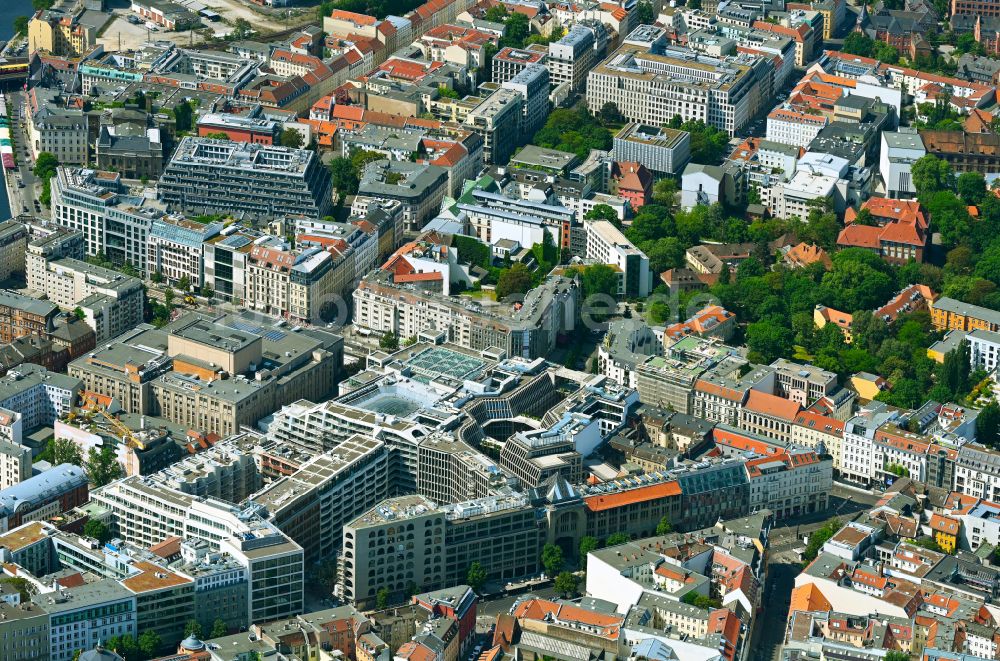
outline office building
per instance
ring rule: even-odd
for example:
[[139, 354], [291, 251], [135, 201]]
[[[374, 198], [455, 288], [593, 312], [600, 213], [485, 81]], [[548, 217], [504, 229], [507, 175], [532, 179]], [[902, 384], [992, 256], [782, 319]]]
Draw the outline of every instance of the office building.
[[19, 274], [25, 271], [25, 257], [28, 241], [27, 226], [16, 220], [12, 219], [0, 223], [0, 283], [15, 274]]
[[48, 615], [49, 648], [51, 661], [71, 661], [77, 651], [94, 649], [101, 642], [116, 636], [137, 636], [136, 596], [111, 578], [35, 595], [32, 601]]
[[584, 222], [587, 238], [585, 257], [614, 267], [622, 274], [618, 294], [625, 298], [639, 298], [648, 296], [652, 287], [652, 280], [648, 257], [631, 243], [611, 222], [604, 220], [596, 220]]
[[304, 215], [310, 217], [321, 217], [327, 215], [332, 204], [329, 175], [316, 153], [305, 150], [188, 136], [182, 139], [158, 183], [158, 189], [166, 202], [180, 210], [200, 214], [224, 213], [230, 214], [237, 210], [239, 215], [255, 218], [271, 218], [282, 215]]
[[650, 170], [661, 175], [673, 175], [682, 170], [690, 158], [690, 136], [688, 132], [662, 127], [648, 126], [632, 122], [627, 124], [614, 136], [613, 147], [614, 158], [619, 161], [639, 162]]
[[4, 531], [16, 528], [29, 521], [45, 520], [82, 505], [88, 501], [88, 479], [82, 468], [69, 464], [61, 464], [8, 488], [0, 490], [0, 530]]
[[220, 233], [223, 227], [221, 222], [202, 223], [178, 217], [166, 216], [154, 220], [150, 231], [148, 245], [147, 268], [152, 273], [159, 273], [167, 283], [176, 283], [185, 276], [192, 287], [199, 288], [203, 285], [202, 276], [204, 270], [203, 259], [203, 243]]
[[542, 65], [529, 65], [508, 80], [501, 83], [501, 88], [515, 91], [521, 95], [522, 105], [521, 122], [518, 131], [521, 136], [531, 136], [544, 125], [547, 119], [550, 105], [549, 98], [549, 71]]
[[587, 75], [593, 67], [597, 58], [594, 32], [583, 25], [574, 25], [557, 41], [550, 43], [548, 47], [548, 56], [545, 62], [552, 85], [567, 83], [573, 92], [582, 92], [587, 83]]
[[[52, 220], [60, 226], [83, 233], [86, 255], [102, 255], [111, 262], [122, 265], [129, 264], [145, 275], [148, 237], [153, 220], [163, 215], [162, 211], [141, 198], [130, 196], [122, 183], [120, 174], [95, 170], [60, 166], [51, 181], [52, 193]], [[68, 258], [75, 255], [63, 254]]]
[[82, 309], [84, 322], [94, 331], [97, 343], [102, 343], [138, 325], [142, 320], [144, 297], [141, 280], [136, 278], [73, 258], [63, 258], [52, 261], [44, 260], [44, 270], [41, 269], [42, 260], [37, 260], [28, 274], [30, 288], [45, 294], [49, 300], [66, 310]]
[[556, 336], [568, 329], [580, 294], [573, 283], [562, 278], [552, 278], [525, 294], [524, 303], [515, 310], [499, 306], [493, 309], [448, 298], [407, 285], [397, 285], [388, 273], [376, 272], [364, 277], [353, 294], [355, 325], [381, 333], [389, 331], [400, 337], [416, 336], [425, 331], [446, 332], [447, 340], [465, 348], [482, 351], [496, 346], [511, 355], [532, 359], [546, 356], [555, 345]]
[[545, 66], [548, 55], [546, 50], [537, 49], [521, 49], [510, 47], [504, 47], [495, 54], [492, 61], [492, 75], [491, 80], [496, 83], [501, 84], [511, 79], [519, 73], [532, 65]]
[[675, 115], [683, 120], [701, 120], [732, 135], [742, 130], [772, 97], [772, 59], [743, 53], [733, 57], [710, 57], [681, 47], [665, 46], [664, 29], [653, 26], [640, 26], [630, 34], [620, 48], [591, 71], [587, 84], [587, 104], [591, 112], [597, 112], [607, 103], [614, 103], [622, 115], [631, 121], [650, 126], [666, 126]]
[[86, 165], [89, 161], [88, 119], [81, 109], [67, 109], [43, 105], [36, 111], [28, 115], [27, 129], [30, 137], [30, 148], [35, 160], [43, 152], [52, 153], [60, 163], [71, 165]]
[[265, 508], [269, 520], [279, 529], [302, 547], [305, 561], [309, 563], [318, 562], [335, 555], [342, 541], [341, 535], [344, 524], [368, 510], [388, 495], [389, 482], [388, 477], [389, 449], [382, 441], [362, 436], [354, 436], [339, 444], [332, 453], [315, 456], [292, 475], [278, 479], [253, 496], [253, 502]]
[[259, 238], [256, 233], [240, 229], [221, 232], [205, 241], [202, 248], [203, 254], [203, 268], [204, 286], [210, 288], [218, 299], [238, 305], [242, 304], [246, 298], [247, 269], [250, 253], [254, 246], [255, 239]]
[[501, 87], [488, 96], [465, 116], [464, 125], [483, 137], [483, 153], [484, 161], [489, 164], [503, 164], [507, 162], [517, 146], [523, 141], [518, 129], [527, 106], [520, 92], [506, 87]]

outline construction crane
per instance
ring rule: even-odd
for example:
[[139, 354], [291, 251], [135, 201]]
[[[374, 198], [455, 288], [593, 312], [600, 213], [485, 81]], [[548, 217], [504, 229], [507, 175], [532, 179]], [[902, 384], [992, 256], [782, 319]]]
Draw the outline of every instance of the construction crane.
[[145, 449], [145, 444], [136, 436], [132, 430], [115, 417], [108, 413], [104, 407], [100, 405], [94, 397], [88, 396], [84, 398], [84, 408], [93, 412], [98, 413], [104, 417], [114, 430], [118, 433], [129, 448], [143, 450]]

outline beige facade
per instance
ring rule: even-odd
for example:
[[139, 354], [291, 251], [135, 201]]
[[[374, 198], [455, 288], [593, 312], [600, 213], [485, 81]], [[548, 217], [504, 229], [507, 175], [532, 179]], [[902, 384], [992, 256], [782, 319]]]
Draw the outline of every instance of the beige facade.
[[38, 11], [28, 24], [28, 38], [29, 52], [46, 51], [56, 55], [79, 56], [90, 50], [96, 43], [97, 31], [94, 27], [83, 25], [77, 21], [77, 17], [54, 10]]

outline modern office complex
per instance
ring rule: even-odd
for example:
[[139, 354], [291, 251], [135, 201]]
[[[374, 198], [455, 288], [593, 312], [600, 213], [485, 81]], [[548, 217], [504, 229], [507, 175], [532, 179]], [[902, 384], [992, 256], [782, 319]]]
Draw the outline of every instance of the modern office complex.
[[188, 136], [181, 141], [158, 183], [158, 189], [166, 202], [178, 210], [198, 214], [218, 213], [244, 215], [249, 218], [270, 218], [286, 214], [319, 217], [326, 216], [332, 204], [329, 178], [316, 154], [310, 151], [250, 143], [235, 143], [230, 141]]

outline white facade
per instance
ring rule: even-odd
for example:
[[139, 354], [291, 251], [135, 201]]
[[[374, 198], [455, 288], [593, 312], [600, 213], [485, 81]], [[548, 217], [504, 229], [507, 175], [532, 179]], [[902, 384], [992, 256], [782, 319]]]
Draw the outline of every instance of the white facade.
[[797, 218], [805, 222], [812, 208], [811, 203], [818, 198], [834, 199], [834, 210], [842, 210], [845, 195], [840, 193], [841, 188], [846, 194], [846, 182], [835, 177], [799, 168], [789, 182], [781, 182], [772, 189], [771, 210], [774, 216], [785, 219]]
[[896, 132], [883, 132], [881, 136], [880, 165], [880, 173], [884, 182], [886, 195], [891, 198], [908, 198], [915, 195], [916, 190], [912, 182], [911, 168], [914, 162], [925, 155], [926, 151], [918, 134], [915, 130], [902, 128]]
[[790, 110], [778, 109], [768, 115], [766, 126], [766, 138], [779, 143], [806, 148], [829, 121], [821, 115], [807, 115]]
[[991, 372], [997, 368], [1000, 357], [1000, 333], [977, 329], [967, 334], [965, 339], [969, 342], [970, 356], [970, 362], [972, 370], [979, 369]]
[[648, 257], [634, 246], [611, 222], [604, 220], [584, 222], [587, 237], [585, 257], [616, 267], [622, 271], [623, 275], [622, 279], [623, 283], [621, 294], [628, 297], [647, 297], [651, 289], [651, 275]]

